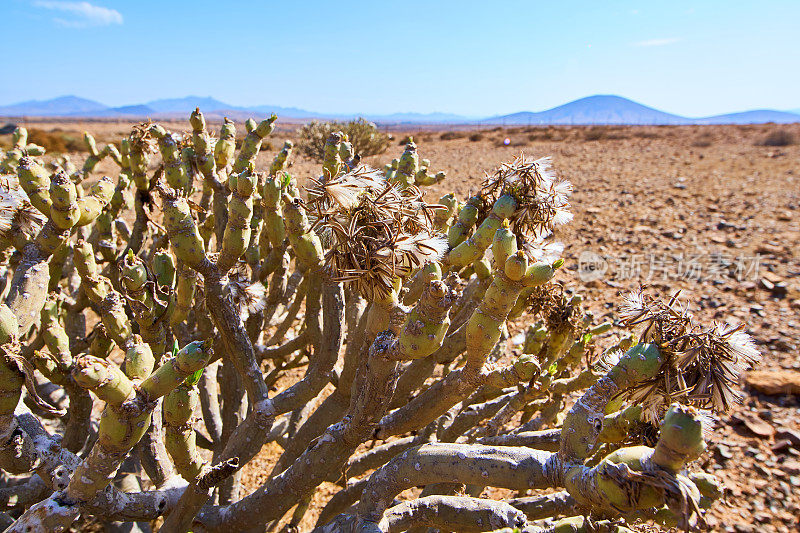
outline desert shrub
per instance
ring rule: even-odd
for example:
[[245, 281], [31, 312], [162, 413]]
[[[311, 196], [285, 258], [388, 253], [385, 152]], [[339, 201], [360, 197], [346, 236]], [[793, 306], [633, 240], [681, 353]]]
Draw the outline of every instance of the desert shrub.
[[468, 135], [464, 132], [458, 131], [448, 131], [441, 134], [439, 138], [442, 140], [446, 141], [460, 139], [465, 137]]
[[527, 131], [530, 132], [527, 137], [529, 141], [533, 142], [538, 141], [558, 141], [563, 140], [563, 136], [558, 129], [552, 128], [533, 128]]
[[29, 142], [43, 147], [50, 153], [85, 152], [88, 150], [81, 134], [74, 132], [68, 132], [60, 130], [47, 131], [35, 128], [28, 128], [28, 138]]
[[408, 135], [401, 137], [401, 138], [398, 144], [401, 146], [404, 146], [413, 142], [414, 142], [413, 136], [409, 135]]
[[713, 143], [714, 139], [713, 135], [709, 132], [703, 132], [696, 136], [693, 140], [691, 144], [694, 147], [703, 148], [711, 146]]
[[603, 139], [607, 137], [607, 132], [605, 127], [599, 126], [593, 126], [583, 131], [583, 139], [586, 141], [595, 141]]
[[658, 133], [647, 129], [643, 129], [640, 127], [636, 127], [638, 128], [634, 128], [632, 135], [637, 138], [646, 139], [654, 139], [659, 137]]
[[389, 146], [389, 135], [379, 131], [375, 124], [362, 118], [347, 122], [329, 121], [331, 122], [313, 121], [298, 130], [298, 147], [300, 151], [309, 157], [317, 161], [322, 161], [325, 142], [330, 133], [340, 131], [347, 135], [347, 139], [351, 143], [355, 153], [365, 157], [383, 153]]
[[793, 133], [784, 129], [778, 129], [770, 132], [757, 143], [762, 146], [782, 147], [791, 145], [795, 143], [795, 137]]
[[479, 132], [474, 133], [470, 134], [469, 139], [472, 142], [476, 142], [480, 141], [484, 139], [484, 135]]

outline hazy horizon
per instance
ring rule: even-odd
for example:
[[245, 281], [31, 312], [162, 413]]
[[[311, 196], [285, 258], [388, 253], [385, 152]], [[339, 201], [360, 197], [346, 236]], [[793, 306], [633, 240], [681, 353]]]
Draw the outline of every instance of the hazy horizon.
[[743, 2], [674, 2], [664, 6], [632, 1], [605, 5], [584, 1], [563, 5], [513, 1], [491, 5], [484, 2], [354, 3], [352, 8], [317, 1], [293, 5], [199, 2], [155, 2], [6, 0], [0, 8], [0, 32], [21, 51], [7, 55], [6, 68], [16, 82], [0, 85], [0, 105], [72, 95], [114, 106], [138, 104], [160, 99], [207, 95], [235, 106], [277, 105], [328, 114], [448, 113], [472, 117], [486, 117], [522, 111], [541, 111], [593, 94], [615, 94], [676, 115], [698, 117], [756, 109], [800, 109], [800, 56], [788, 53], [800, 44], [800, 3], [787, 1]]

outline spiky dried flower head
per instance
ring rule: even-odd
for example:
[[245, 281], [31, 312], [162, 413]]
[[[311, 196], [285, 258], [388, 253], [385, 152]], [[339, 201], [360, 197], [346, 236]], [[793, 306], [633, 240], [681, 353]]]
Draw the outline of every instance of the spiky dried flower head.
[[266, 305], [267, 290], [260, 281], [252, 282], [246, 265], [240, 263], [228, 276], [227, 286], [231, 299], [238, 310], [244, 322], [249, 316], [264, 309]]
[[582, 299], [579, 295], [570, 297], [564, 293], [564, 288], [560, 283], [549, 282], [535, 288], [528, 300], [531, 312], [542, 317], [546, 323], [548, 331], [552, 334], [561, 334], [571, 331], [578, 331], [583, 328], [583, 321], [584, 313], [581, 306]]
[[309, 200], [307, 204], [313, 228], [321, 235], [326, 248], [325, 271], [331, 279], [353, 285], [369, 300], [387, 296], [392, 290], [396, 279], [406, 277], [426, 263], [439, 260], [447, 250], [446, 239], [433, 230], [434, 211], [445, 207], [424, 203], [421, 192], [415, 185], [400, 189], [389, 183], [379, 171], [365, 166], [359, 166], [351, 171], [332, 179], [324, 181], [312, 180], [312, 185], [308, 188]]
[[308, 205], [314, 208], [318, 216], [327, 211], [352, 210], [361, 203], [361, 196], [368, 194], [378, 194], [386, 188], [386, 181], [383, 175], [378, 170], [362, 165], [347, 173], [331, 179], [318, 179], [310, 178], [311, 185], [306, 188], [309, 200]]
[[40, 230], [46, 221], [45, 217], [31, 204], [26, 193], [21, 188], [16, 177], [11, 175], [2, 175], [0, 179], [0, 237], [5, 237], [20, 231], [26, 235], [33, 236]]
[[151, 130], [153, 123], [149, 120], [133, 126], [129, 138], [130, 150], [146, 153], [154, 153], [157, 148], [157, 142]]
[[696, 324], [685, 306], [678, 303], [678, 292], [667, 303], [648, 297], [641, 289], [628, 295], [622, 309], [622, 323], [639, 331], [640, 342], [656, 343], [661, 353], [662, 365], [656, 378], [639, 384], [623, 392], [631, 401], [642, 404], [649, 419], [654, 420], [660, 416], [669, 404], [676, 401], [719, 412], [728, 411], [733, 404], [741, 401], [741, 396], [735, 389], [740, 374], [759, 360], [760, 355], [751, 337], [743, 331], [744, 325], [735, 325], [714, 322], [711, 326], [705, 327]]
[[545, 240], [546, 235], [537, 238], [532, 242], [525, 242], [521, 247], [525, 252], [531, 262], [545, 262], [551, 264], [561, 257], [562, 257], [565, 246], [562, 242]]
[[482, 185], [482, 194], [493, 200], [504, 194], [512, 195], [517, 201], [518, 207], [510, 220], [515, 233], [538, 237], [550, 232], [557, 226], [565, 224], [572, 220], [573, 216], [570, 211], [569, 196], [573, 190], [570, 182], [557, 180], [550, 157], [532, 159], [521, 154], [512, 161], [501, 165], [491, 175], [487, 175]]

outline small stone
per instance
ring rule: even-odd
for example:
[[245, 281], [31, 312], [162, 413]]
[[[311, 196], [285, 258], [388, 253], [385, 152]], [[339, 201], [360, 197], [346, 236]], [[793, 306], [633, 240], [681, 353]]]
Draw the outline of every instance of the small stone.
[[765, 437], [772, 437], [775, 433], [775, 428], [770, 424], [762, 419], [757, 414], [750, 412], [745, 411], [734, 414], [731, 419], [744, 425], [749, 431], [758, 436]]
[[771, 447], [772, 451], [777, 453], [785, 451], [791, 447], [791, 442], [787, 439], [780, 439], [775, 442]]
[[793, 459], [788, 459], [779, 466], [780, 470], [790, 475], [800, 475], [800, 461]]
[[770, 395], [800, 395], [800, 372], [791, 370], [770, 370], [768, 371], [756, 371], [748, 372], [745, 379], [746, 384], [750, 387], [763, 394]]
[[719, 455], [723, 458], [727, 460], [732, 458], [733, 454], [728, 447], [722, 444], [718, 444], [716, 450]]
[[800, 449], [800, 432], [791, 429], [785, 428], [780, 428], [776, 433], [776, 440], [788, 440], [793, 447]]

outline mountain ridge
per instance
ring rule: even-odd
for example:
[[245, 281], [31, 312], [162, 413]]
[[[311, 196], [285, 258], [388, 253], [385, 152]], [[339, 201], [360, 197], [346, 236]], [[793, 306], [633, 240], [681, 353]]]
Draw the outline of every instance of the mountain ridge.
[[182, 118], [199, 106], [209, 117], [220, 118], [227, 115], [235, 120], [274, 113], [286, 118], [295, 119], [345, 120], [361, 116], [382, 124], [491, 124], [514, 125], [605, 125], [718, 124], [787, 123], [800, 122], [800, 113], [767, 109], [750, 110], [705, 117], [692, 118], [669, 113], [617, 95], [589, 95], [543, 111], [524, 111], [485, 118], [468, 117], [450, 113], [426, 113], [404, 112], [384, 114], [319, 113], [298, 108], [271, 105], [235, 106], [208, 96], [191, 96], [153, 100], [145, 103], [113, 107], [91, 100], [70, 95], [46, 100], [30, 100], [0, 107], [0, 116], [7, 117], [27, 116], [93, 118]]

